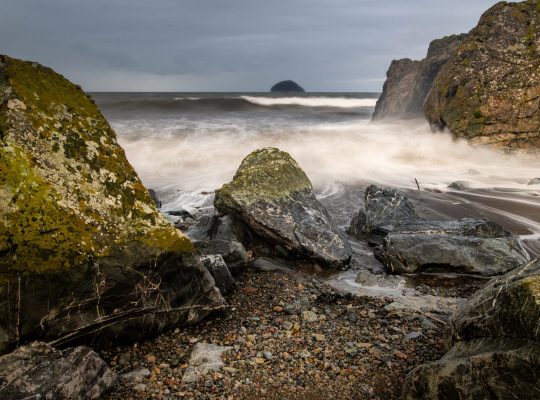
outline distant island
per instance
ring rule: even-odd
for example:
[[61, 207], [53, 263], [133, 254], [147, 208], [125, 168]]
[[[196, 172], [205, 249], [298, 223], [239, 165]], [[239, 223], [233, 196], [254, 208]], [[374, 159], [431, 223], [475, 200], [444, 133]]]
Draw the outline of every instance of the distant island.
[[287, 80], [276, 83], [271, 89], [271, 92], [305, 92], [305, 90], [299, 85], [295, 82], [291, 80]]

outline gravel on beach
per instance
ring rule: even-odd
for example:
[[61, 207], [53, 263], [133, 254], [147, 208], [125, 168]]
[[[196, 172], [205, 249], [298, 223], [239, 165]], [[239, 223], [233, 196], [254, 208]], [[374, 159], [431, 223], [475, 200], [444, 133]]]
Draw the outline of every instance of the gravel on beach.
[[[409, 371], [420, 364], [440, 358], [444, 354], [442, 325], [421, 315], [387, 313], [383, 308], [393, 299], [361, 297], [336, 292], [307, 271], [281, 272], [259, 272], [249, 269], [236, 281], [236, 288], [226, 297], [230, 307], [228, 311], [212, 317], [198, 325], [172, 331], [145, 342], [103, 351], [101, 355], [120, 377], [106, 399], [300, 399], [399, 399], [403, 380]], [[181, 383], [192, 351], [197, 342], [231, 347], [223, 356], [224, 368], [206, 373], [198, 382]], [[121, 375], [136, 371], [127, 377]]]

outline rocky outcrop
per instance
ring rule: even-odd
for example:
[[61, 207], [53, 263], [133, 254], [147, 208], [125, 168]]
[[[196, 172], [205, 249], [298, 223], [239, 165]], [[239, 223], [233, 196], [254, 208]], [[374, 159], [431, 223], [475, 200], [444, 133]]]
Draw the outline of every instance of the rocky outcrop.
[[404, 384], [403, 399], [430, 399], [451, 398], [498, 399], [514, 398], [525, 399], [537, 399], [540, 393], [540, 260], [535, 260], [500, 277], [494, 279], [457, 310], [450, 322], [449, 346], [454, 346], [441, 360], [418, 367], [409, 373]]
[[390, 273], [411, 273], [427, 269], [441, 269], [454, 272], [490, 276], [503, 274], [527, 261], [529, 256], [518, 240], [498, 224], [486, 220], [470, 219], [439, 221], [420, 218], [410, 200], [400, 190], [389, 188], [382, 188], [372, 185], [365, 190], [364, 205], [352, 219], [348, 233], [360, 239], [367, 239], [368, 243], [375, 246], [374, 255], [387, 269]]
[[272, 86], [271, 91], [272, 92], [305, 92], [305, 90], [299, 85], [295, 82], [291, 80], [287, 80], [279, 82]]
[[526, 1], [518, 3], [500, 2], [484, 13], [478, 24], [468, 35], [459, 48], [441, 69], [425, 102], [425, 114], [431, 125], [439, 129], [448, 128], [455, 137], [465, 138], [473, 144], [488, 145], [507, 150], [524, 149], [536, 151], [540, 148], [540, 11], [537, 1]]
[[136, 340], [183, 323], [196, 322], [213, 310], [224, 307], [224, 301], [214, 285], [213, 279], [197, 258], [191, 241], [160, 216], [150, 195], [127, 160], [115, 134], [93, 102], [81, 89], [50, 69], [37, 64], [0, 55], [0, 352], [36, 338], [64, 345], [81, 342], [107, 345], [123, 339]]
[[0, 357], [0, 398], [7, 400], [30, 399], [56, 399], [60, 400], [83, 399], [97, 399], [109, 389], [116, 380], [116, 376], [96, 353], [87, 347], [81, 346], [60, 351], [43, 342], [34, 342], [28, 345], [23, 346], [11, 353]]
[[521, 265], [528, 260], [528, 255], [519, 241], [499, 225], [486, 220], [466, 219], [451, 221], [435, 221], [416, 219], [398, 225], [384, 237], [383, 244], [374, 250], [375, 257], [392, 273], [410, 273], [429, 268], [441, 269], [454, 272], [490, 276], [503, 274]]
[[362, 238], [367, 234], [383, 236], [393, 229], [393, 226], [405, 220], [419, 217], [413, 205], [410, 201], [401, 191], [391, 188], [382, 188], [375, 185], [371, 185], [365, 190], [364, 201], [364, 207], [360, 209], [351, 222], [348, 233], [358, 238]]
[[372, 120], [423, 118], [423, 103], [440, 69], [448, 60], [464, 39], [466, 35], [454, 35], [435, 40], [430, 44], [426, 58], [420, 61], [414, 61], [409, 59], [393, 60], [386, 74], [387, 78], [383, 87], [383, 92], [377, 102]]
[[349, 243], [338, 232], [334, 226], [326, 209], [315, 197], [311, 183], [303, 171], [289, 154], [274, 148], [265, 148], [253, 152], [243, 160], [232, 181], [216, 191], [215, 204], [216, 209], [242, 223], [256, 236], [266, 242], [284, 247], [289, 251], [332, 268], [339, 268], [347, 266], [352, 255]]

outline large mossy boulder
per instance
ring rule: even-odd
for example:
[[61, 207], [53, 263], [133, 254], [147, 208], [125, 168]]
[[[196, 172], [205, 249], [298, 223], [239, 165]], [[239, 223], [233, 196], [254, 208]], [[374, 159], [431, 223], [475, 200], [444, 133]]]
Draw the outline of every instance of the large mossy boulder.
[[0, 353], [33, 338], [65, 344], [75, 342], [111, 344], [120, 339], [139, 339], [181, 323], [197, 321], [212, 310], [223, 306], [223, 300], [215, 288], [213, 280], [195, 256], [191, 242], [160, 215], [150, 195], [127, 160], [115, 134], [94, 103], [81, 89], [50, 69], [35, 63], [0, 56]]
[[420, 366], [409, 373], [404, 384], [403, 399], [511, 399], [538, 399], [540, 392], [540, 260], [536, 259], [500, 277], [495, 278], [459, 308], [449, 322], [448, 346], [451, 350], [440, 360]]
[[467, 139], [473, 144], [488, 145], [507, 150], [524, 149], [537, 152], [540, 146], [540, 3], [536, 1], [526, 1], [518, 3], [499, 2], [483, 14], [478, 24], [468, 35], [459, 48], [441, 69], [425, 102], [425, 115], [432, 126], [439, 128], [448, 128], [454, 136]]
[[383, 92], [377, 102], [372, 119], [376, 121], [386, 119], [402, 119], [423, 118], [423, 103], [432, 86], [435, 79], [441, 68], [463, 41], [466, 35], [453, 35], [432, 41], [429, 46], [427, 56], [421, 62], [409, 59], [393, 60], [386, 74], [387, 78], [383, 87]]
[[235, 221], [243, 223], [254, 235], [271, 244], [284, 246], [291, 252], [310, 259], [332, 268], [339, 268], [347, 266], [351, 257], [351, 249], [349, 244], [334, 226], [326, 209], [315, 197], [310, 180], [291, 156], [287, 153], [274, 148], [265, 148], [253, 152], [243, 160], [232, 181], [216, 191], [215, 206], [220, 212], [231, 216]]

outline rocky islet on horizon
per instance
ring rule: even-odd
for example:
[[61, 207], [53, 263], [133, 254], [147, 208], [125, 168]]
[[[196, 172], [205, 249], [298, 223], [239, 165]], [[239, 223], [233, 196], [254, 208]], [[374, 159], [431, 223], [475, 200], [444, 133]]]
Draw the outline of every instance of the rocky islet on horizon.
[[270, 90], [271, 92], [282, 93], [301, 93], [305, 92], [304, 88], [303, 88], [297, 83], [291, 80], [285, 80], [279, 82], [272, 86]]

